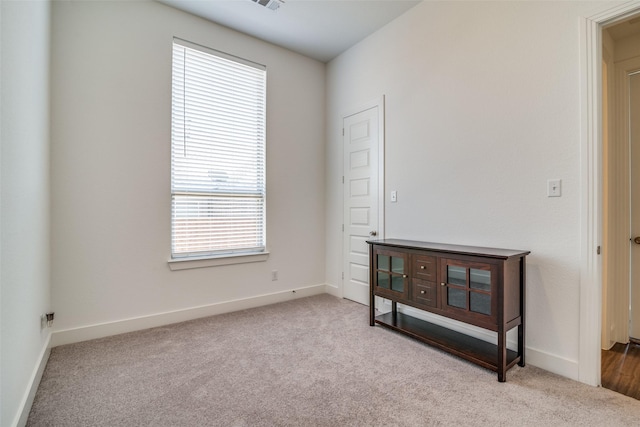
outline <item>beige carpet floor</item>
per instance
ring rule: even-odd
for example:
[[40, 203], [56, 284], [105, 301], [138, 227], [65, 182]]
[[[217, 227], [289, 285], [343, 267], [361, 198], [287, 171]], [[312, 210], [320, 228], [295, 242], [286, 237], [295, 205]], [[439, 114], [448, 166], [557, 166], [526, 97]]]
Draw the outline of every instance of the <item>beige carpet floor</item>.
[[590, 387], [531, 366], [515, 367], [507, 373], [507, 383], [499, 383], [494, 373], [381, 327], [368, 326], [368, 307], [327, 295], [322, 295], [274, 305], [60, 347], [53, 349], [28, 419], [28, 426], [437, 426], [460, 425], [483, 426], [640, 426], [640, 401], [600, 388]]

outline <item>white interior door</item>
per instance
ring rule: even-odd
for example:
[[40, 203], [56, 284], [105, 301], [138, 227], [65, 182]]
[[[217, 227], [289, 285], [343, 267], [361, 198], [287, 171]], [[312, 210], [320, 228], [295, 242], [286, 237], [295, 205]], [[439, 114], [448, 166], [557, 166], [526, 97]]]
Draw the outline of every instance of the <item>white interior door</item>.
[[343, 275], [343, 297], [367, 305], [369, 304], [369, 260], [367, 238], [381, 235], [379, 205], [382, 201], [379, 192], [381, 187], [379, 169], [381, 152], [380, 147], [380, 129], [379, 110], [382, 106], [377, 106], [343, 118], [344, 173], [343, 178], [344, 209], [343, 220], [344, 229], [343, 236], [343, 252], [344, 256]]
[[629, 81], [629, 121], [631, 161], [631, 179], [630, 184], [631, 196], [630, 205], [631, 209], [630, 218], [631, 239], [630, 286], [630, 327], [629, 336], [637, 340], [640, 339], [640, 72], [630, 75]]

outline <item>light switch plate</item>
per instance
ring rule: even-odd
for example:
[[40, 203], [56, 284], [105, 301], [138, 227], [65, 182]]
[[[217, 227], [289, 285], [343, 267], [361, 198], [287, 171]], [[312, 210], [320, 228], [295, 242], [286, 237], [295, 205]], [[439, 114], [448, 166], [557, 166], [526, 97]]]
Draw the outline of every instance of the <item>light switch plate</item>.
[[561, 197], [561, 180], [559, 179], [549, 179], [547, 182], [547, 196], [550, 197]]
[[395, 190], [391, 191], [391, 202], [397, 202], [397, 192], [398, 191]]

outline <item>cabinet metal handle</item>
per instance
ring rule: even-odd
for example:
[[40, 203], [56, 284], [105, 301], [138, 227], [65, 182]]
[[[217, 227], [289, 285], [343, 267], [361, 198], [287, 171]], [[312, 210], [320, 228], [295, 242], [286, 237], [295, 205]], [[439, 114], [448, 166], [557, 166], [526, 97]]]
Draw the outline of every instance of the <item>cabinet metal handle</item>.
[[634, 243], [639, 244], [640, 244], [640, 236], [638, 236], [633, 239]]
[[445, 282], [441, 282], [441, 286], [446, 286]]
[[369, 234], [371, 236], [375, 236], [377, 235], [377, 231], [370, 231]]
[[424, 270], [426, 268], [423, 264], [422, 266], [421, 264], [420, 269]]
[[408, 276], [405, 274], [402, 275], [403, 278], [407, 278]]
[[427, 292], [425, 290], [421, 290], [420, 292], [421, 294], [425, 294]]

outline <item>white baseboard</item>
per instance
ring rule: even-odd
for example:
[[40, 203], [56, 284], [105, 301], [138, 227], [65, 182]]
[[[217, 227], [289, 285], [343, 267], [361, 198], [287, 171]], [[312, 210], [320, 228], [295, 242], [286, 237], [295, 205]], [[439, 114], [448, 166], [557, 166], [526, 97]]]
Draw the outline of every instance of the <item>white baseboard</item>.
[[332, 293], [326, 284], [320, 284], [269, 294], [185, 309], [103, 323], [64, 330], [56, 331], [52, 334], [51, 347], [68, 344], [146, 329], [195, 319], [220, 314], [252, 308], [325, 293]]
[[19, 427], [23, 427], [26, 425], [30, 411], [34, 401], [36, 393], [43, 375], [47, 363], [51, 352], [51, 346], [50, 346], [52, 335], [50, 332], [46, 339], [33, 372], [30, 378], [29, 385], [22, 399], [17, 413], [12, 426]]
[[575, 360], [571, 360], [536, 349], [530, 347], [526, 347], [525, 359], [526, 363], [548, 371], [576, 381], [580, 381], [579, 376], [579, 362]]
[[342, 293], [340, 288], [334, 285], [329, 284], [325, 284], [325, 292], [336, 297], [341, 298], [343, 297]]

